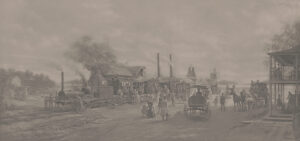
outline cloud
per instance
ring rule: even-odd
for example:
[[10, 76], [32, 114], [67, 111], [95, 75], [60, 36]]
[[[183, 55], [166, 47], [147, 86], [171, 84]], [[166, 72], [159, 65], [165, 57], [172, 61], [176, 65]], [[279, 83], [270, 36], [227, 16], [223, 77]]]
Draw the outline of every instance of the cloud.
[[131, 0], [89, 0], [85, 1], [79, 0], [56, 0], [48, 1], [2, 0], [0, 5], [0, 50], [1, 54], [0, 63], [1, 67], [10, 67], [24, 69], [31, 69], [35, 71], [48, 73], [57, 80], [56, 73], [47, 62], [54, 62], [64, 67], [68, 62], [64, 61], [63, 52], [72, 42], [85, 35], [90, 35], [100, 41], [108, 41], [114, 49], [120, 61], [126, 62], [130, 65], [146, 65], [148, 74], [152, 75], [156, 74], [156, 53], [160, 51], [162, 59], [162, 70], [164, 75], [168, 76], [168, 54], [173, 53], [175, 65], [175, 73], [179, 76], [185, 76], [188, 65], [195, 65], [199, 77], [207, 77], [210, 71], [215, 67], [220, 71], [222, 79], [238, 80], [242, 78], [246, 81], [253, 79], [267, 79], [268, 73], [263, 64], [266, 55], [263, 49], [267, 41], [276, 33], [280, 32], [283, 26], [296, 20], [300, 15], [300, 2], [295, 0], [250, 0], [246, 1], [234, 0], [217, 0], [213, 1], [199, 0], [184, 1], [180, 0], [149, 1]]

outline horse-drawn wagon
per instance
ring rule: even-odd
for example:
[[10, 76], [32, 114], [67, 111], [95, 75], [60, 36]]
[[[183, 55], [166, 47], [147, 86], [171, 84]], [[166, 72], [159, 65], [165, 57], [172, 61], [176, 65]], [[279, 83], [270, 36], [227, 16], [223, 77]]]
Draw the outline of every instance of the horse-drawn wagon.
[[193, 85], [191, 88], [192, 95], [188, 98], [188, 102], [184, 107], [184, 111], [186, 115], [188, 118], [197, 116], [203, 118], [209, 119], [211, 115], [211, 112], [208, 101], [208, 94], [209, 96], [208, 86], [202, 85]]

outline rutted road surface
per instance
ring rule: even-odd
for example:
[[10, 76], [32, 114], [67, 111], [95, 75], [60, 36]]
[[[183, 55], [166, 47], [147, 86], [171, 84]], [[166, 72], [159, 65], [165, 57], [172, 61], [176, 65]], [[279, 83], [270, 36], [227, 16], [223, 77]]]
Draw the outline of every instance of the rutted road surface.
[[183, 108], [183, 104], [177, 104], [176, 107], [170, 107], [171, 118], [167, 121], [162, 121], [159, 119], [147, 119], [142, 117], [140, 111], [140, 105], [125, 105], [113, 108], [103, 108], [89, 109], [82, 114], [68, 113], [51, 113], [43, 111], [33, 111], [26, 114], [19, 115], [16, 119], [5, 117], [1, 118], [0, 140], [19, 140], [25, 141], [44, 140], [79, 141], [169, 141], [180, 141], [185, 140], [194, 141], [241, 141], [278, 141], [291, 140], [292, 133], [291, 128], [288, 124], [284, 125], [276, 126], [261, 124], [242, 124], [241, 121], [256, 118], [260, 114], [265, 112], [265, 109], [259, 109], [251, 113], [241, 112], [234, 112], [230, 108], [225, 112], [221, 112], [217, 109], [213, 109], [212, 116], [210, 120], [205, 120], [187, 119], [182, 112]]

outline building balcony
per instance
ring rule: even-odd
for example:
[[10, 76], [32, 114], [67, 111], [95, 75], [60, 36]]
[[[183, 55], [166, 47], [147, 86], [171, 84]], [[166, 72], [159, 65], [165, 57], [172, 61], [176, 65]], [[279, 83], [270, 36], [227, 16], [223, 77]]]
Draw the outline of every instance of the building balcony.
[[[271, 76], [270, 80], [271, 80], [272, 83], [292, 83], [290, 84], [295, 83], [299, 83], [300, 79], [300, 75], [297, 79], [295, 71], [288, 72], [284, 72], [279, 70], [273, 70]], [[298, 73], [299, 74], [300, 74], [300, 72]]]
[[272, 77], [270, 79], [271, 83], [287, 83], [289, 84], [300, 83], [300, 77], [298, 77], [298, 80], [295, 75], [272, 75]]

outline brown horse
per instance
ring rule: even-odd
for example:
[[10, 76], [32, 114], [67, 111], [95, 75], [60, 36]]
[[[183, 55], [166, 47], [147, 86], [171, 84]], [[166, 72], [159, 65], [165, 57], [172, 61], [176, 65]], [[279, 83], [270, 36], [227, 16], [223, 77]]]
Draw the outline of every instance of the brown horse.
[[234, 109], [234, 111], [240, 111], [241, 105], [241, 100], [240, 96], [236, 95], [236, 93], [234, 92], [230, 93], [233, 95]]

